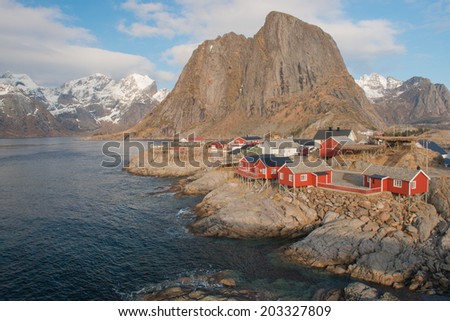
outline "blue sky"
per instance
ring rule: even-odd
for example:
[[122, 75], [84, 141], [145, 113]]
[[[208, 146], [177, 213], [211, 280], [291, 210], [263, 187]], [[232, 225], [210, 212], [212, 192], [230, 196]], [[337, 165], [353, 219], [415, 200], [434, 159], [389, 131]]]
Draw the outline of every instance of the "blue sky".
[[203, 41], [231, 31], [248, 36], [253, 36], [263, 24], [266, 15], [273, 10], [282, 11], [319, 26], [336, 40], [350, 72], [356, 78], [375, 71], [404, 81], [413, 76], [421, 76], [429, 78], [434, 82], [450, 85], [450, 0], [400, 0], [396, 1], [378, 0], [359, 1], [355, 0], [196, 0], [149, 1], [129, 0], [76, 1], [50, 0], [0, 0], [0, 73], [7, 71], [29, 74], [39, 85], [57, 86], [66, 81], [98, 72], [104, 73], [118, 79], [134, 72], [148, 75], [158, 82], [159, 87], [172, 88], [194, 48]]

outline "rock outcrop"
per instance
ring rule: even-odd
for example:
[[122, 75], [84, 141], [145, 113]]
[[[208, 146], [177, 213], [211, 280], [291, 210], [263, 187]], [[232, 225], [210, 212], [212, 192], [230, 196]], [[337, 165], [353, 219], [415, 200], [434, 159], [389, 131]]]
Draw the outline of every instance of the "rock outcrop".
[[234, 176], [234, 172], [231, 168], [230, 170], [210, 170], [193, 176], [188, 179], [188, 182], [184, 186], [182, 191], [186, 194], [206, 194], [224, 185], [227, 181], [231, 180]]
[[134, 300], [157, 301], [238, 301], [275, 300], [276, 298], [274, 294], [264, 291], [246, 288], [241, 286], [238, 275], [235, 272], [227, 270], [227, 271], [188, 276], [173, 280], [166, 281], [161, 283], [148, 286], [137, 294]]
[[254, 37], [249, 38], [231, 33], [203, 43], [196, 49], [180, 76], [176, 86], [163, 103], [152, 111], [143, 121], [131, 130], [144, 137], [166, 137], [178, 132], [185, 133], [195, 133], [210, 137], [226, 137], [245, 134], [250, 132], [262, 134], [270, 131], [282, 134], [299, 134], [306, 131], [310, 133], [325, 126], [372, 127], [380, 125], [381, 121], [375, 113], [363, 92], [349, 74], [334, 40], [319, 28], [301, 21], [289, 15], [273, 11], [267, 16], [265, 24]]
[[[315, 188], [307, 188], [295, 194], [281, 194], [271, 189], [256, 189], [241, 183], [237, 180], [233, 182], [228, 179], [226, 183], [209, 193], [197, 207], [198, 218], [190, 226], [191, 231], [198, 235], [234, 238], [287, 237], [307, 236], [284, 249], [283, 253], [289, 260], [306, 265], [325, 269], [330, 272], [338, 274], [347, 274], [355, 278], [394, 287], [411, 287], [415, 290], [430, 294], [436, 293], [449, 293], [445, 286], [449, 280], [450, 240], [447, 222], [437, 213], [434, 206], [421, 202], [412, 202], [411, 207], [408, 200], [395, 198], [389, 193], [367, 196], [328, 191]], [[414, 281], [417, 273], [424, 276], [421, 283]]]
[[298, 206], [291, 204], [281, 197], [271, 198], [269, 191], [263, 192], [256, 192], [236, 181], [228, 183], [210, 192], [196, 208], [198, 215], [197, 221], [190, 225], [190, 230], [197, 235], [236, 238], [290, 237], [296, 237], [306, 234], [312, 230], [314, 224], [318, 222], [317, 212], [306, 206]]
[[429, 197], [430, 197], [429, 202], [434, 205], [437, 210], [443, 218], [450, 222], [450, 177], [442, 177], [440, 178], [432, 178], [430, 182], [429, 189], [430, 190]]

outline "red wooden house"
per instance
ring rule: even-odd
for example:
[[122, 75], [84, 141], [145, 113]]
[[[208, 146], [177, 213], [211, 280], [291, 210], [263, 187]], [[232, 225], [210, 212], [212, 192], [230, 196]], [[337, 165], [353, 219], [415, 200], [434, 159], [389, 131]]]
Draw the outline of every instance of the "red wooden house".
[[196, 143], [203, 143], [205, 142], [205, 138], [204, 138], [200, 136], [194, 137], [196, 136], [188, 136], [187, 140], [189, 141], [187, 142]]
[[261, 178], [272, 180], [278, 178], [278, 171], [281, 167], [287, 163], [291, 163], [293, 161], [288, 157], [278, 157], [271, 154], [267, 154], [265, 155], [261, 155], [255, 165], [255, 172], [258, 173]]
[[269, 154], [265, 154], [263, 155], [252, 155], [243, 157], [240, 161], [238, 167], [237, 172], [240, 176], [249, 178], [258, 179], [276, 179], [278, 175], [277, 171], [285, 164], [292, 161], [287, 157], [279, 157]]
[[256, 145], [261, 143], [262, 142], [262, 138], [258, 136], [252, 136], [246, 135], [248, 136], [236, 137], [232, 142], [231, 140], [230, 145], [236, 146], [251, 145]]
[[222, 150], [226, 149], [227, 145], [227, 143], [223, 141], [212, 141], [207, 144], [208, 148], [208, 149], [213, 150]]
[[320, 157], [324, 158], [333, 157], [340, 153], [340, 148], [345, 145], [352, 144], [354, 144], [354, 141], [349, 138], [345, 136], [332, 136], [324, 140], [320, 145]]
[[237, 170], [237, 174], [244, 177], [259, 178], [255, 170], [255, 167], [256, 163], [259, 159], [260, 155], [249, 155], [241, 158], [238, 165]]
[[328, 166], [325, 162], [321, 161], [314, 162], [308, 163], [301, 161], [298, 163], [287, 163], [278, 170], [278, 179], [280, 184], [285, 186], [292, 187], [313, 186], [317, 186], [318, 183], [331, 184], [332, 182], [332, 168]]
[[375, 165], [370, 165], [362, 174], [364, 178], [364, 186], [371, 188], [381, 188], [381, 191], [388, 191], [396, 194], [407, 195], [414, 195], [428, 192], [430, 178], [425, 172], [419, 169], [415, 170], [408, 169]]

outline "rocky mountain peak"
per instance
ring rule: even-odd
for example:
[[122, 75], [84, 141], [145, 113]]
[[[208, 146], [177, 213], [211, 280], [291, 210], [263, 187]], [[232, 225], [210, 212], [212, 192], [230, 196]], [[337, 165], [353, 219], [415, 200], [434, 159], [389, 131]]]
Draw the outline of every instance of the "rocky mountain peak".
[[359, 79], [355, 82], [365, 91], [366, 95], [369, 99], [373, 101], [375, 99], [383, 97], [387, 94], [388, 91], [395, 89], [401, 86], [404, 83], [392, 77], [385, 77], [377, 73], [373, 73], [369, 75], [364, 75]]
[[[40, 87], [26, 74], [14, 74], [9, 72], [0, 77], [0, 135], [21, 136], [23, 124], [31, 124], [24, 135], [31, 136], [60, 135], [64, 133], [92, 131], [109, 132], [123, 130], [137, 123], [153, 108], [168, 95], [168, 90], [164, 89], [158, 91], [156, 82], [146, 75], [132, 74], [122, 79], [117, 81], [106, 75], [99, 73], [94, 74], [67, 82], [57, 88]], [[49, 120], [56, 130], [48, 129], [42, 130], [42, 124]], [[3, 117], [9, 121], [2, 122]]]
[[19, 74], [13, 73], [8, 71], [1, 76], [0, 77], [0, 83], [7, 84], [27, 91], [36, 89], [40, 87], [27, 75], [25, 74]]
[[[317, 27], [306, 23], [290, 15], [277, 12], [271, 12], [260, 30], [251, 38], [231, 33], [226, 34], [213, 40], [207, 40], [195, 50], [180, 76], [173, 91], [138, 127], [131, 129], [139, 135], [170, 136], [177, 132], [194, 132], [206, 136], [220, 136], [225, 137], [244, 134], [249, 132], [261, 134], [268, 131], [273, 131], [282, 134], [299, 134], [309, 127], [312, 132], [318, 127], [329, 126], [347, 126], [354, 123], [370, 127], [379, 122], [362, 90], [357, 86], [348, 72], [335, 42], [330, 36]], [[354, 119], [348, 118], [350, 113]]]
[[364, 90], [367, 96], [374, 104], [379, 115], [389, 124], [410, 124], [431, 127], [446, 128], [450, 123], [450, 93], [445, 85], [438, 84], [434, 84], [427, 78], [415, 76], [405, 81], [397, 80], [391, 77], [386, 78], [378, 74], [374, 73], [369, 76], [365, 75], [356, 81]]

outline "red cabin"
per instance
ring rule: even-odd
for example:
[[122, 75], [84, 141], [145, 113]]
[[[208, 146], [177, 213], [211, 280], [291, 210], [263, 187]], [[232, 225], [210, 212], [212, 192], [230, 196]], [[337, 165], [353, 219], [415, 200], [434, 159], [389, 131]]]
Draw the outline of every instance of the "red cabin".
[[249, 145], [256, 145], [261, 143], [262, 139], [261, 137], [257, 136], [244, 136], [240, 137], [236, 137], [232, 142], [231, 140], [230, 145], [238, 146]]
[[291, 162], [290, 158], [286, 157], [279, 157], [269, 154], [265, 154], [263, 155], [253, 155], [244, 157], [240, 160], [237, 172], [240, 176], [249, 178], [260, 179], [275, 179], [279, 176], [277, 172], [285, 163]]
[[264, 177], [259, 177], [258, 173], [256, 173], [255, 168], [256, 163], [259, 159], [260, 155], [249, 155], [251, 156], [246, 156], [241, 159], [237, 168], [237, 174], [238, 174], [243, 177], [259, 178], [263, 178]]
[[381, 191], [388, 191], [396, 194], [407, 195], [414, 195], [428, 192], [429, 182], [430, 178], [421, 169], [413, 170], [409, 169], [374, 165], [370, 165], [362, 174], [364, 178], [364, 186], [371, 188], [381, 188]]
[[341, 147], [347, 144], [354, 144], [354, 143], [350, 138], [343, 136], [332, 136], [325, 140], [320, 144], [320, 156], [323, 158], [333, 157], [339, 153]]
[[301, 162], [297, 164], [293, 163], [287, 163], [278, 170], [278, 179], [281, 185], [292, 187], [313, 186], [317, 186], [318, 183], [331, 184], [332, 182], [332, 169], [322, 161], [318, 161], [313, 163], [309, 163]]
[[255, 171], [261, 175], [263, 179], [268, 179], [272, 180], [278, 178], [278, 171], [281, 167], [287, 163], [292, 163], [291, 159], [288, 157], [279, 157], [269, 154], [265, 155], [261, 155], [259, 159], [255, 165]]
[[222, 150], [226, 149], [227, 144], [225, 142], [219, 141], [214, 141], [209, 143], [208, 144], [208, 148], [212, 150]]

